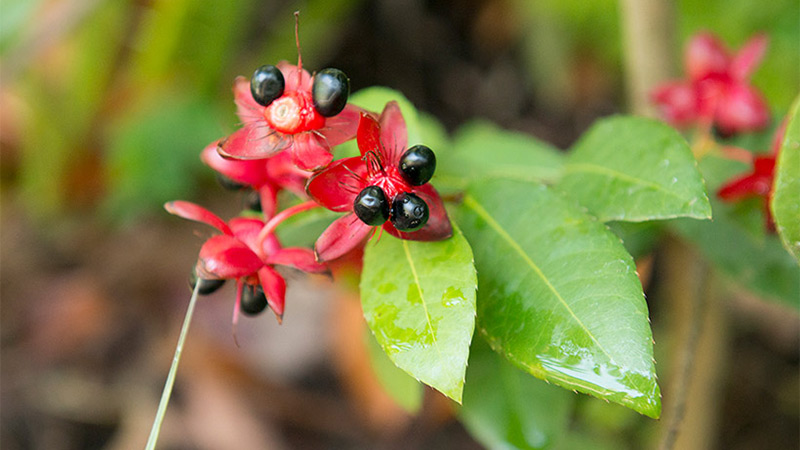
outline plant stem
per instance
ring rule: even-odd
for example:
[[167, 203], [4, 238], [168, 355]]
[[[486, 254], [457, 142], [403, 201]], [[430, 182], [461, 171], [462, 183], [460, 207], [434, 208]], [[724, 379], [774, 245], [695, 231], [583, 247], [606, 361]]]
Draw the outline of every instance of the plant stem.
[[160, 430], [173, 389], [175, 379], [186, 336], [187, 336], [197, 299], [201, 280], [199, 276], [193, 290], [193, 291], [180, 333], [173, 360], [162, 394], [157, 412], [145, 450], [154, 450], [159, 436]]
[[259, 233], [256, 240], [259, 251], [263, 246], [263, 241], [271, 234], [272, 234], [279, 224], [293, 215], [321, 206], [313, 201], [308, 201], [283, 210], [268, 221]]

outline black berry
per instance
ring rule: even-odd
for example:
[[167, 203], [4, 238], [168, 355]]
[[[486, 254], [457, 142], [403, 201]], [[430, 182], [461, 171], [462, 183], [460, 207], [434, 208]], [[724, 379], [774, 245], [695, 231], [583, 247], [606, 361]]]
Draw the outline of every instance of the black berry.
[[328, 68], [322, 70], [315, 75], [312, 88], [312, 98], [314, 106], [318, 113], [325, 117], [330, 117], [338, 114], [345, 108], [349, 94], [349, 79], [341, 70], [333, 68]]
[[251, 210], [253, 211], [262, 212], [261, 198], [260, 197], [259, 192], [255, 190], [250, 190], [247, 194], [244, 200], [244, 205], [245, 209]]
[[263, 106], [267, 106], [276, 99], [282, 96], [285, 86], [285, 81], [283, 75], [277, 67], [272, 65], [265, 65], [258, 68], [254, 73], [251, 79], [250, 87], [252, 96], [256, 102]]
[[[224, 285], [226, 280], [222, 279], [201, 279], [198, 289], [198, 295], [208, 295], [218, 290], [222, 286]], [[197, 276], [195, 271], [193, 270], [189, 278], [189, 282], [191, 289], [195, 289], [194, 288], [197, 282]]]
[[395, 197], [392, 203], [391, 214], [391, 221], [395, 228], [400, 231], [407, 232], [415, 231], [421, 228], [426, 224], [429, 217], [429, 209], [427, 204], [418, 196], [412, 193], [401, 193]]
[[250, 316], [254, 316], [265, 310], [267, 306], [267, 300], [262, 288], [260, 285], [255, 285], [245, 284], [243, 287], [240, 302], [241, 311], [246, 315]]
[[429, 147], [422, 145], [415, 145], [407, 150], [401, 157], [399, 168], [404, 178], [411, 184], [415, 186], [419, 186], [428, 182], [433, 175], [436, 167], [436, 158], [434, 153]]
[[238, 182], [224, 175], [217, 173], [216, 176], [217, 181], [221, 186], [227, 190], [236, 191], [240, 190], [246, 187], [246, 185]]
[[370, 186], [363, 189], [356, 198], [354, 202], [354, 212], [361, 221], [370, 226], [377, 226], [383, 224], [389, 217], [390, 207], [384, 192], [379, 186]]

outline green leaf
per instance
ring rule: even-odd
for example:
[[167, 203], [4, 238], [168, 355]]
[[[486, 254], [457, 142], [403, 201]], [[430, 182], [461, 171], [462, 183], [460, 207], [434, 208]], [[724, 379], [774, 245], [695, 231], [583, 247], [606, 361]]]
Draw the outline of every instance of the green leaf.
[[365, 339], [372, 368], [379, 382], [384, 389], [395, 402], [411, 414], [416, 414], [421, 408], [424, 394], [423, 387], [419, 382], [400, 369], [388, 358], [371, 333], [365, 333]]
[[279, 240], [284, 247], [313, 247], [316, 240], [327, 227], [341, 215], [323, 208], [316, 208], [309, 211], [291, 217], [284, 221], [276, 230], [276, 234]]
[[785, 137], [776, 163], [774, 191], [770, 206], [773, 214], [778, 233], [786, 249], [793, 255], [796, 260], [800, 261], [800, 97], [795, 101], [787, 127]]
[[614, 221], [606, 224], [613, 233], [620, 237], [626, 250], [635, 258], [639, 258], [648, 254], [656, 247], [661, 236], [664, 227], [663, 222], [656, 221], [650, 222], [618, 222]]
[[436, 242], [418, 242], [397, 239], [386, 233], [367, 244], [364, 256], [364, 265], [361, 282], [361, 297], [365, 318], [380, 345], [394, 363], [417, 379], [433, 387], [460, 403], [471, 338], [474, 328], [476, 278], [471, 249], [460, 231], [454, 227], [454, 235], [447, 240]]
[[452, 151], [436, 154], [439, 160], [434, 180], [438, 187], [440, 182], [444, 187], [465, 188], [471, 180], [482, 178], [496, 178], [546, 182], [554, 181], [559, 177], [564, 155], [555, 148], [526, 134], [504, 130], [488, 122], [476, 121], [462, 127], [454, 138]]
[[[792, 257], [785, 251], [777, 237], [765, 232], [762, 202], [724, 203], [712, 197], [712, 206], [714, 210], [714, 220], [706, 222], [683, 219], [676, 220], [671, 224], [684, 237], [691, 242], [713, 263], [714, 267], [732, 281], [760, 295], [800, 308], [800, 268]], [[740, 175], [745, 168], [741, 163], [713, 156], [707, 156], [700, 163], [700, 168], [710, 187], [714, 191], [727, 180]], [[752, 223], [758, 223], [759, 227], [756, 233]]]
[[564, 169], [564, 177], [557, 185], [602, 221], [615, 220], [637, 222], [678, 217], [689, 217], [699, 219], [711, 218], [711, 210], [702, 180], [691, 151], [683, 137], [676, 131], [664, 124], [650, 119], [635, 117], [614, 117], [597, 122], [573, 147]]
[[479, 278], [478, 327], [495, 350], [502, 352], [508, 359], [534, 375], [566, 388], [576, 390], [627, 406], [650, 417], [658, 417], [661, 409], [659, 389], [656, 378], [647, 308], [632, 257], [626, 252], [619, 239], [593, 217], [582, 212], [581, 208], [544, 186], [509, 180], [492, 180], [470, 186], [458, 211], [459, 222], [473, 247]]
[[476, 337], [472, 343], [464, 393], [464, 402], [459, 414], [461, 421], [474, 437], [489, 449], [534, 449], [549, 448], [565, 434], [574, 398], [572, 393], [546, 383], [518, 369], [490, 348], [481, 337]]

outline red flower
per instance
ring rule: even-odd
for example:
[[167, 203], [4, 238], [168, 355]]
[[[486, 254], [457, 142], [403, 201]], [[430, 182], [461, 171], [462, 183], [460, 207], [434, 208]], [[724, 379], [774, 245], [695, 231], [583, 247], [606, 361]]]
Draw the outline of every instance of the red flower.
[[668, 122], [681, 128], [698, 123], [709, 125], [715, 124], [721, 133], [728, 135], [740, 132], [759, 130], [767, 125], [769, 118], [768, 108], [760, 94], [749, 83], [749, 77], [763, 57], [767, 44], [766, 35], [753, 36], [736, 55], [731, 55], [720, 41], [708, 33], [700, 33], [692, 38], [687, 47], [685, 63], [688, 80], [671, 82], [661, 86], [653, 92], [653, 99]]
[[724, 185], [717, 191], [717, 196], [724, 201], [732, 202], [753, 197], [762, 197], [768, 230], [775, 231], [775, 225], [769, 207], [774, 180], [774, 171], [778, 154], [784, 138], [787, 123], [785, 121], [776, 132], [772, 142], [771, 155], [754, 157], [752, 163], [753, 167], [751, 173], [735, 178]]
[[277, 204], [277, 195], [280, 190], [286, 189], [300, 196], [305, 196], [305, 185], [310, 175], [308, 172], [298, 169], [292, 162], [290, 153], [282, 152], [268, 158], [253, 160], [237, 160], [223, 158], [218, 152], [219, 140], [205, 147], [200, 158], [209, 166], [221, 174], [234, 181], [250, 186], [259, 193], [262, 210], [266, 218], [270, 218], [275, 215]]
[[283, 277], [274, 269], [274, 265], [288, 265], [307, 272], [316, 273], [325, 271], [326, 267], [316, 261], [312, 250], [303, 248], [282, 248], [276, 237], [271, 233], [262, 240], [259, 235], [266, 224], [260, 220], [249, 218], [235, 218], [227, 223], [213, 213], [198, 205], [183, 201], [175, 201], [165, 204], [165, 209], [172, 214], [209, 225], [224, 233], [209, 238], [200, 249], [196, 270], [198, 277], [209, 280], [237, 279], [237, 294], [234, 312], [234, 323], [238, 316], [243, 289], [247, 286], [251, 288], [260, 286], [266, 296], [268, 304], [281, 322], [284, 310], [286, 285]]
[[234, 82], [234, 94], [238, 115], [244, 126], [222, 142], [219, 151], [223, 156], [236, 159], [265, 159], [283, 150], [287, 150], [291, 153], [294, 164], [306, 171], [316, 170], [326, 166], [332, 161], [331, 148], [354, 137], [361, 109], [349, 104], [337, 115], [325, 118], [315, 109], [312, 97], [312, 76], [301, 68], [282, 61], [277, 66], [286, 82], [282, 95], [267, 106], [263, 106], [255, 101], [251, 92], [250, 80], [240, 76]]
[[324, 207], [337, 212], [351, 212], [331, 223], [315, 243], [315, 252], [319, 261], [327, 261], [340, 257], [359, 245], [369, 235], [373, 228], [360, 219], [354, 211], [354, 202], [366, 187], [377, 186], [382, 190], [389, 205], [402, 194], [412, 194], [425, 202], [429, 211], [427, 222], [418, 231], [404, 232], [398, 230], [393, 223], [384, 216], [382, 226], [388, 233], [401, 239], [431, 241], [446, 239], [452, 235], [452, 228], [441, 199], [436, 190], [427, 182], [419, 186], [413, 186], [404, 177], [399, 168], [401, 157], [406, 149], [408, 137], [404, 120], [396, 102], [389, 102], [377, 121], [371, 114], [362, 113], [357, 135], [357, 141], [361, 156], [338, 160], [325, 169], [312, 176], [307, 185], [306, 190], [309, 196]]

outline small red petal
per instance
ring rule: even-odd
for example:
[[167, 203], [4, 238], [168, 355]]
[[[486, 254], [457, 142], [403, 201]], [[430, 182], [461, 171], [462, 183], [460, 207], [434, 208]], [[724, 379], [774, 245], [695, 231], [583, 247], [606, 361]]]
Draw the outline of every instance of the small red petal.
[[415, 188], [413, 193], [417, 195], [427, 203], [429, 210], [429, 218], [426, 224], [420, 229], [414, 232], [407, 233], [398, 231], [389, 220], [383, 226], [384, 230], [394, 236], [402, 239], [418, 241], [437, 241], [446, 239], [452, 236], [453, 230], [442, 200], [437, 191], [429, 183], [425, 185]]
[[316, 261], [314, 253], [311, 249], [293, 247], [281, 249], [269, 255], [266, 260], [267, 264], [291, 266], [303, 271], [311, 273], [319, 273], [327, 271], [327, 266]]
[[321, 262], [329, 261], [340, 257], [362, 244], [364, 240], [371, 232], [373, 228], [360, 221], [354, 214], [348, 214], [334, 221], [322, 234], [315, 243], [315, 252], [317, 260]]
[[768, 37], [764, 34], [759, 34], [750, 39], [736, 54], [730, 64], [730, 74], [733, 79], [740, 81], [745, 81], [752, 73], [760, 63], [766, 51], [768, 43]]
[[671, 124], [679, 127], [688, 125], [695, 121], [697, 117], [699, 109], [697, 94], [694, 88], [687, 84], [676, 82], [672, 82], [658, 87], [652, 94], [653, 101], [657, 104], [665, 120]]
[[269, 219], [275, 215], [277, 208], [277, 198], [278, 188], [270, 184], [264, 184], [257, 190], [261, 208], [261, 210], [265, 218]]
[[726, 74], [729, 70], [730, 58], [725, 47], [716, 37], [709, 33], [699, 33], [692, 38], [687, 47], [685, 65], [687, 70], [687, 74], [691, 80], [698, 80], [709, 76]]
[[238, 278], [255, 273], [263, 264], [260, 258], [243, 242], [231, 236], [225, 235], [217, 235], [206, 241], [200, 251], [197, 269], [201, 276], [209, 276], [213, 278], [226, 279]]
[[233, 236], [245, 244], [257, 253], [257, 237], [264, 225], [264, 222], [258, 219], [252, 218], [238, 217], [230, 220], [230, 226], [233, 232]]
[[237, 114], [241, 121], [245, 125], [264, 120], [263, 115], [265, 107], [259, 104], [253, 99], [250, 87], [250, 80], [240, 76], [235, 79], [233, 88], [234, 96], [234, 100], [237, 107]]
[[770, 191], [772, 183], [772, 177], [768, 177], [750, 174], [735, 179], [720, 188], [717, 193], [719, 198], [728, 201], [736, 201], [747, 197], [762, 196], [767, 195]]
[[776, 162], [776, 157], [771, 155], [769, 156], [755, 157], [753, 161], [754, 174], [755, 174], [767, 177], [772, 177], [774, 173], [774, 170]]
[[381, 135], [379, 122], [370, 114], [362, 111], [357, 131], [357, 145], [362, 156], [370, 152], [375, 152], [382, 155], [382, 149], [380, 139]]
[[408, 135], [405, 121], [399, 106], [396, 101], [391, 101], [385, 106], [380, 118], [380, 137], [384, 153], [382, 154], [383, 160], [394, 166], [398, 165], [403, 151], [407, 148], [408, 142]]
[[187, 219], [203, 223], [211, 226], [223, 233], [229, 235], [233, 234], [229, 226], [223, 220], [213, 213], [206, 209], [196, 204], [190, 202], [177, 200], [165, 204], [164, 207], [169, 213]]
[[361, 114], [364, 110], [354, 105], [348, 104], [343, 111], [336, 115], [325, 120], [325, 126], [317, 131], [324, 137], [329, 147], [333, 147], [350, 140], [356, 136]]
[[293, 158], [291, 152], [281, 152], [267, 160], [266, 169], [269, 179], [275, 184], [300, 196], [305, 196], [305, 185], [311, 174], [296, 167], [293, 162]]
[[297, 66], [291, 64], [286, 61], [281, 61], [276, 65], [281, 72], [284, 78], [285, 84], [284, 92], [295, 91], [304, 91], [311, 92], [312, 84], [311, 76], [308, 71], [301, 69], [301, 75], [298, 82], [298, 70]]
[[224, 157], [247, 160], [267, 158], [291, 146], [293, 137], [285, 135], [270, 128], [265, 121], [260, 121], [249, 124], [235, 132], [227, 138], [223, 140], [218, 148], [219, 153]]
[[334, 159], [330, 149], [324, 139], [318, 136], [313, 132], [305, 132], [294, 135], [294, 143], [292, 147], [293, 162], [298, 168], [308, 171], [313, 171], [321, 169], [328, 165]]
[[717, 106], [715, 120], [721, 131], [732, 134], [760, 130], [767, 126], [769, 121], [769, 111], [765, 102], [761, 97], [759, 93], [749, 86], [742, 84], [732, 84], [726, 89]]
[[218, 151], [218, 146], [221, 140], [208, 145], [201, 154], [202, 161], [219, 173], [235, 181], [256, 187], [260, 186], [268, 182], [269, 180], [266, 170], [266, 160], [261, 159], [255, 160], [235, 160], [223, 158]]
[[267, 299], [268, 304], [275, 314], [280, 322], [284, 313], [286, 286], [285, 281], [281, 275], [271, 267], [265, 265], [258, 270], [259, 281]]
[[365, 186], [367, 171], [366, 166], [360, 157], [353, 157], [335, 161], [325, 169], [313, 175], [307, 184], [306, 191], [311, 198], [326, 208], [338, 212], [352, 211], [355, 198]]

